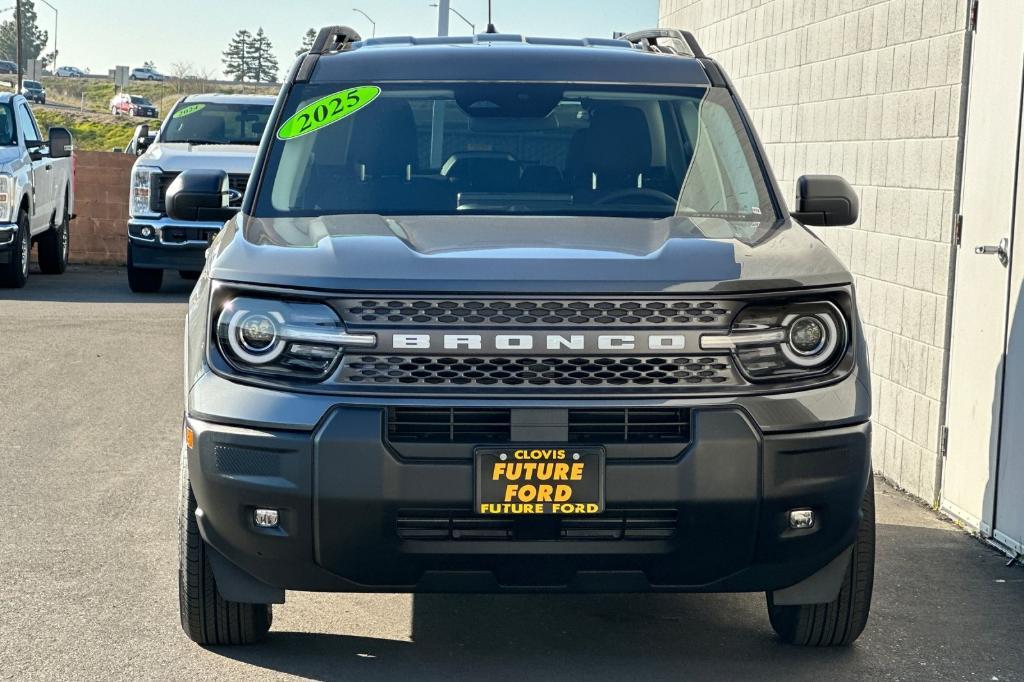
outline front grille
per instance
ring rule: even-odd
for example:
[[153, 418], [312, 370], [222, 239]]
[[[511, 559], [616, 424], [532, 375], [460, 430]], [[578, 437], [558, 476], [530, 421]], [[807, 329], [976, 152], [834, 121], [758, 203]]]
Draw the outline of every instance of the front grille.
[[569, 411], [568, 425], [569, 429], [568, 442], [583, 444], [652, 443], [669, 442], [680, 443], [690, 441], [690, 410], [683, 408], [626, 408], [622, 409], [574, 409]]
[[616, 387], [656, 387], [724, 384], [737, 379], [728, 356], [614, 357], [438, 357], [359, 354], [345, 357], [340, 376], [341, 383], [355, 385], [462, 387], [522, 387], [545, 388]]
[[[439, 443], [504, 444], [512, 441], [512, 420], [511, 409], [464, 408], [390, 407], [387, 412], [387, 432], [389, 443]], [[568, 442], [579, 445], [586, 444], [608, 445], [627, 444], [685, 443], [690, 441], [690, 410], [685, 408], [607, 408], [595, 409], [571, 408], [567, 410]]]
[[388, 441], [398, 443], [504, 443], [511, 439], [511, 409], [441, 408], [413, 408], [393, 407], [388, 409], [387, 426]]
[[200, 228], [177, 226], [166, 227], [161, 230], [161, 239], [163, 243], [207, 242], [208, 244], [219, 233], [219, 229]]
[[410, 541], [571, 541], [668, 540], [675, 536], [679, 514], [674, 510], [609, 510], [599, 515], [583, 517], [560, 517], [556, 516], [518, 517], [478, 516], [466, 511], [429, 510], [425, 511], [401, 511], [397, 517], [396, 530], [399, 539]]
[[735, 301], [696, 300], [541, 299], [522, 300], [513, 298], [498, 300], [442, 298], [418, 299], [355, 299], [339, 301], [337, 307], [345, 324], [352, 326], [476, 326], [510, 325], [515, 327], [579, 325], [610, 326], [641, 325], [646, 327], [681, 326], [728, 326], [737, 309]]
[[[161, 214], [165, 213], [166, 203], [166, 193], [173, 180], [180, 174], [176, 172], [166, 172], [155, 176], [153, 181], [154, 185], [151, 195], [151, 207], [154, 212]], [[249, 174], [229, 174], [229, 188], [235, 190], [244, 195], [249, 179]], [[229, 203], [234, 207], [241, 207], [241, 197]]]

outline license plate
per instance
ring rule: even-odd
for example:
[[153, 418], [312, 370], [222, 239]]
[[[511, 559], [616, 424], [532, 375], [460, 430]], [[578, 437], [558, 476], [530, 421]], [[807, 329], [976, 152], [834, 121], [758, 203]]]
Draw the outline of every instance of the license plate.
[[602, 447], [526, 446], [512, 446], [501, 448], [484, 447], [475, 449], [475, 513], [494, 515], [595, 514], [603, 511], [605, 503], [605, 453]]

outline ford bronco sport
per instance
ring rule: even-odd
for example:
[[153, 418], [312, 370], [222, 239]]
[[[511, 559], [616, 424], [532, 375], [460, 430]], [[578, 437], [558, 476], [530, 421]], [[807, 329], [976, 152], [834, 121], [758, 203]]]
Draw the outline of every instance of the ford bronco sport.
[[497, 34], [441, 39], [360, 39], [350, 28], [330, 27], [295, 65], [274, 107], [240, 211], [229, 206], [230, 182], [226, 172], [189, 169], [175, 178], [166, 198], [172, 219], [226, 219], [190, 301], [187, 326], [179, 568], [181, 621], [187, 635], [200, 644], [247, 643], [263, 637], [286, 590], [445, 592], [765, 592], [772, 626], [784, 641], [813, 646], [849, 644], [861, 634], [868, 616], [873, 580], [874, 510], [869, 449], [870, 376], [850, 273], [804, 225], [848, 225], [857, 219], [857, 197], [840, 177], [807, 175], [798, 181], [795, 212], [788, 211], [751, 123], [727, 76], [687, 33], [656, 29], [610, 40], [543, 39]]

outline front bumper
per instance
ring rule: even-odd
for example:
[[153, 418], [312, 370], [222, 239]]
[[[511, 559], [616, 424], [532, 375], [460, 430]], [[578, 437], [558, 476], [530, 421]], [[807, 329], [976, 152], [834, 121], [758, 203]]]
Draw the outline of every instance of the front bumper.
[[[215, 222], [177, 222], [165, 216], [153, 219], [141, 218], [131, 218], [128, 223], [128, 234], [132, 247], [133, 264], [137, 267], [151, 269], [186, 270], [198, 271], [203, 269], [211, 240], [222, 230], [223, 224]], [[143, 230], [146, 226], [152, 230], [152, 236], [143, 237]]]
[[[861, 499], [870, 482], [869, 423], [785, 433], [765, 433], [744, 409], [735, 405], [693, 409], [692, 440], [677, 456], [659, 462], [620, 458], [608, 447], [605, 518], [648, 518], [656, 512], [661, 533], [638, 533], [633, 537], [563, 537], [560, 519], [501, 521], [514, 532], [479, 533], [480, 517], [472, 517], [473, 461], [410, 461], [384, 442], [386, 411], [381, 406], [347, 404], [333, 407], [311, 432], [221, 425], [189, 416], [185, 421], [195, 434], [194, 447], [187, 451], [189, 474], [200, 511], [196, 515], [205, 541], [230, 563], [267, 586], [295, 590], [457, 592], [538, 591], [621, 592], [646, 591], [762, 591], [792, 586], [819, 571], [852, 544], [859, 520]], [[790, 530], [784, 512], [796, 508], [814, 508], [818, 521], [811, 530]], [[280, 510], [279, 528], [257, 528], [251, 519], [257, 506]], [[443, 539], [437, 532], [404, 533], [425, 518], [447, 524]]]
[[9, 264], [13, 255], [15, 242], [15, 238], [17, 234], [18, 224], [0, 224], [0, 264]]

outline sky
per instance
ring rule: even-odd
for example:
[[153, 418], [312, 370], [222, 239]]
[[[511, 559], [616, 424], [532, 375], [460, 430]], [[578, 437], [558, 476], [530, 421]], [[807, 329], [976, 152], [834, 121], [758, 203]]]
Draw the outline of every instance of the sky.
[[[350, 25], [367, 38], [371, 33], [371, 24], [353, 9], [362, 9], [376, 21], [376, 35], [437, 35], [437, 9], [429, 6], [434, 0], [166, 0], [156, 3], [141, 3], [136, 0], [48, 0], [59, 12], [58, 39], [59, 65], [72, 65], [101, 74], [119, 65], [140, 66], [146, 61], [154, 61], [158, 69], [169, 74], [173, 63], [184, 62], [214, 70], [216, 77], [223, 78], [221, 55], [234, 33], [243, 27], [253, 31], [262, 26], [273, 43], [283, 73], [291, 66], [305, 30], [333, 24]], [[493, 0], [495, 25], [501, 32], [564, 37], [610, 37], [613, 31], [632, 31], [657, 25], [658, 0]], [[477, 25], [478, 32], [484, 32], [487, 19], [487, 0], [452, 0], [452, 6]], [[53, 34], [54, 14], [41, 0], [35, 1], [39, 26]], [[451, 33], [469, 34], [469, 26], [452, 14]], [[0, 0], [0, 12], [15, 1]]]

